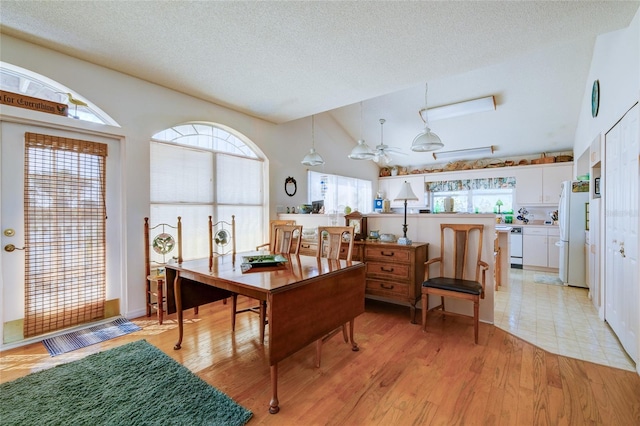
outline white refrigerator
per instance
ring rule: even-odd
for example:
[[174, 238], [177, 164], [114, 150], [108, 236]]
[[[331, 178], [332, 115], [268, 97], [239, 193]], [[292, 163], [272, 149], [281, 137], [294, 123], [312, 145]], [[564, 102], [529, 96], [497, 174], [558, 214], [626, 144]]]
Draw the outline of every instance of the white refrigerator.
[[586, 220], [586, 205], [589, 201], [589, 194], [588, 181], [563, 181], [558, 213], [560, 239], [556, 244], [559, 248], [559, 277], [565, 285], [587, 288], [585, 273], [585, 257], [584, 253]]

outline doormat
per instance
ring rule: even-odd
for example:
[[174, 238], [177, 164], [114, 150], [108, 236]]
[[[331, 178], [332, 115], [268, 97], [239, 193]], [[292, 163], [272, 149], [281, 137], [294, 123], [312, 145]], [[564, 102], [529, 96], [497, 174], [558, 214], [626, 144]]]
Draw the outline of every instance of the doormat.
[[88, 328], [71, 332], [58, 336], [43, 340], [42, 342], [52, 357], [78, 349], [141, 330], [141, 328], [135, 324], [122, 317], [118, 317], [113, 321]]
[[145, 340], [139, 340], [121, 346], [91, 355], [79, 360], [34, 373], [0, 385], [0, 417], [2, 424], [11, 425], [37, 424], [42, 425], [198, 425], [225, 425], [240, 426], [246, 424], [252, 416], [252, 412], [241, 406], [223, 392], [213, 387]]
[[563, 285], [563, 283], [561, 279], [557, 276], [539, 274], [535, 274], [534, 277], [534, 281], [535, 283], [539, 283], [551, 285]]

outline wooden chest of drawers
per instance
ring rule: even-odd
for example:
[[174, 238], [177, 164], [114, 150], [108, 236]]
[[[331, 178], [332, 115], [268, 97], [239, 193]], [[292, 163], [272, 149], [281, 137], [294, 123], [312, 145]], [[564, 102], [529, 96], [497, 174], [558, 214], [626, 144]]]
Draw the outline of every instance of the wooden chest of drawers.
[[363, 249], [363, 260], [366, 264], [366, 296], [369, 298], [401, 304], [410, 307], [411, 322], [415, 324], [416, 305], [421, 297], [421, 286], [424, 280], [424, 263], [427, 259], [428, 251], [428, 243], [414, 243], [408, 246], [391, 243], [365, 242]]
[[[355, 241], [351, 260], [366, 262], [366, 297], [373, 299], [404, 305], [410, 307], [411, 322], [415, 324], [416, 305], [421, 297], [421, 286], [424, 280], [424, 263], [428, 258], [428, 243], [414, 243], [408, 246], [391, 243], [364, 241]], [[317, 240], [302, 240], [300, 254], [305, 255], [315, 256], [317, 249]], [[347, 245], [344, 244], [343, 250], [346, 256]]]

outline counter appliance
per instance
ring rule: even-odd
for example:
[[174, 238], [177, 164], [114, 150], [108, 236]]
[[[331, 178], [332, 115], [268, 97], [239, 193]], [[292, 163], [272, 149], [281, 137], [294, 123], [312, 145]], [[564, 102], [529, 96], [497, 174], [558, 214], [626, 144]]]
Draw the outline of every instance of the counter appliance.
[[510, 232], [510, 237], [509, 241], [510, 249], [510, 258], [511, 268], [519, 269], [523, 269], [523, 248], [522, 227], [513, 226]]
[[584, 193], [585, 182], [564, 181], [562, 185], [558, 212], [559, 230], [560, 235], [559, 240], [556, 244], [559, 248], [559, 277], [565, 285], [588, 288], [585, 277], [584, 253], [586, 218], [585, 204], [589, 202], [588, 186]]

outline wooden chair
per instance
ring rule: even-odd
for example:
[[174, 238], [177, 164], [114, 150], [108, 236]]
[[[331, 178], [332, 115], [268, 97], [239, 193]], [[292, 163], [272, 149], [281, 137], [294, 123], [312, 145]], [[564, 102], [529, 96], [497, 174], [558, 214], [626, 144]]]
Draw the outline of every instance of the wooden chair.
[[293, 254], [298, 255], [301, 246], [302, 238], [302, 233], [303, 225], [291, 225], [284, 224], [274, 226], [275, 235], [275, 239], [273, 247], [270, 251], [274, 254], [282, 253], [285, 254]]
[[209, 216], [208, 224], [209, 240], [209, 268], [211, 271], [213, 264], [213, 258], [219, 256], [230, 254], [232, 255], [232, 262], [235, 262], [236, 250], [235, 215], [231, 215], [231, 222], [225, 221], [219, 221], [213, 224], [212, 216]]
[[[272, 229], [274, 236], [274, 241], [270, 248], [271, 254], [293, 254], [298, 255], [302, 239], [302, 225], [288, 224], [275, 224]], [[237, 308], [237, 294], [234, 294], [232, 305], [232, 330], [235, 331], [236, 317], [237, 313], [252, 312], [259, 315], [261, 325], [260, 336], [260, 343], [264, 344], [265, 329], [268, 322], [266, 314], [266, 301], [261, 301], [259, 305], [239, 310]]]
[[271, 220], [270, 225], [269, 242], [260, 245], [256, 247], [256, 250], [266, 249], [272, 252], [275, 242], [275, 226], [282, 225], [294, 225], [296, 224], [295, 220]]
[[[332, 260], [337, 260], [343, 258], [351, 262], [355, 236], [353, 227], [349, 226], [329, 226], [327, 227], [318, 227], [318, 245], [316, 254], [317, 258], [326, 258]], [[322, 345], [333, 336], [342, 330], [342, 332], [345, 343], [349, 342], [346, 324], [343, 325], [316, 341], [316, 367], [320, 367]], [[349, 322], [351, 336], [353, 336], [354, 324], [353, 320]], [[342, 245], [348, 240], [348, 244], [346, 250]], [[358, 351], [357, 347], [352, 341], [353, 350]]]
[[[441, 251], [440, 256], [425, 262], [425, 280], [422, 286], [422, 317], [423, 331], [426, 331], [429, 295], [441, 296], [441, 304], [430, 310], [441, 308], [444, 314], [456, 314], [445, 310], [444, 298], [448, 297], [473, 301], [475, 343], [478, 344], [479, 304], [479, 300], [484, 297], [487, 263], [481, 260], [484, 225], [476, 224], [441, 224]], [[429, 266], [439, 262], [439, 277], [430, 278]]]
[[[164, 266], [168, 261], [173, 251], [177, 248], [177, 257], [174, 257], [178, 263], [182, 263], [182, 226], [181, 217], [178, 215], [176, 225], [165, 223], [161, 223], [154, 226], [150, 226], [148, 217], [144, 218], [145, 265], [146, 289], [146, 317], [151, 316], [152, 310], [156, 311], [159, 324], [163, 323], [165, 296], [166, 293], [164, 288], [166, 284], [164, 270]], [[149, 236], [153, 233], [153, 239]], [[152, 249], [155, 254], [150, 253]]]

